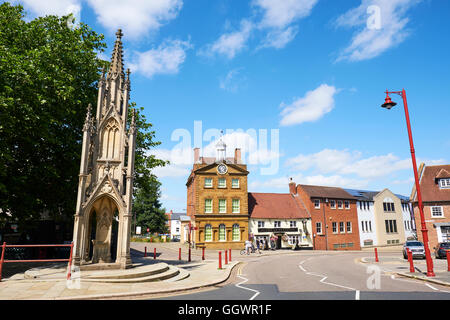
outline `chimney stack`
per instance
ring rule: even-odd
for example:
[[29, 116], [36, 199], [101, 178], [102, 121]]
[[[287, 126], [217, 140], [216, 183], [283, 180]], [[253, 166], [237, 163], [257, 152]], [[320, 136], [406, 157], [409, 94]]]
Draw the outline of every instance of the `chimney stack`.
[[198, 148], [194, 148], [194, 163], [200, 163], [200, 149]]
[[289, 184], [289, 188], [290, 194], [295, 195], [297, 194], [296, 185], [296, 184], [293, 180], [291, 176]]
[[241, 164], [241, 150], [240, 148], [236, 148], [235, 151], [235, 156], [234, 158], [235, 164]]

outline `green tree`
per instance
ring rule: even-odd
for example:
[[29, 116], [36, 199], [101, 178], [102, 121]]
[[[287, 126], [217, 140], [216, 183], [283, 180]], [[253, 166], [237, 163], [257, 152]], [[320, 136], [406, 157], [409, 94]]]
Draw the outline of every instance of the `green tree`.
[[[75, 28], [68, 27], [71, 16], [60, 17], [56, 16], [39, 17], [29, 22], [25, 22], [23, 7], [2, 3], [0, 7], [0, 220], [9, 219], [8, 212], [20, 223], [39, 218], [41, 213], [47, 211], [54, 219], [72, 223], [76, 203], [81, 150], [82, 130], [88, 104], [96, 105], [97, 95], [97, 82], [100, 77], [102, 68], [109, 63], [98, 58], [98, 52], [105, 52], [104, 36], [93, 31], [85, 24], [81, 23]], [[146, 121], [141, 108], [136, 113], [137, 130], [138, 128], [135, 171], [136, 177], [134, 185], [135, 189], [148, 196], [159, 196], [159, 183], [150, 170], [155, 167], [166, 163], [147, 153], [149, 149], [161, 143], [154, 141], [155, 132], [151, 130], [152, 125]], [[157, 199], [153, 203], [154, 208], [161, 209]]]
[[[159, 141], [155, 141], [155, 131], [151, 130], [152, 124], [148, 122], [142, 113], [143, 107], [137, 109], [135, 103], [131, 103], [131, 107], [136, 111], [135, 115], [137, 132], [136, 140], [135, 173], [134, 188], [133, 211], [135, 219], [133, 234], [136, 226], [141, 226], [145, 232], [148, 227], [151, 232], [164, 233], [168, 232], [166, 224], [167, 218], [165, 214], [165, 210], [162, 206], [159, 200], [160, 196], [160, 188], [161, 184], [151, 170], [158, 166], [164, 166], [169, 162], [158, 159], [153, 155], [149, 154], [147, 151], [161, 144]], [[130, 108], [128, 119], [130, 123], [132, 109]]]
[[73, 216], [75, 205], [79, 171], [82, 130], [87, 104], [96, 101], [97, 90], [96, 85], [104, 61], [97, 58], [97, 52], [103, 52], [106, 46], [103, 40], [103, 35], [99, 35], [82, 23], [76, 28], [68, 28], [68, 21], [72, 16], [61, 17], [53, 16], [40, 17], [28, 22], [24, 21], [24, 12], [22, 6], [12, 6], [8, 3], [2, 3], [0, 7], [0, 199], [1, 216], [5, 217], [6, 212], [10, 212], [19, 222], [38, 218], [41, 212], [48, 211], [55, 218]]

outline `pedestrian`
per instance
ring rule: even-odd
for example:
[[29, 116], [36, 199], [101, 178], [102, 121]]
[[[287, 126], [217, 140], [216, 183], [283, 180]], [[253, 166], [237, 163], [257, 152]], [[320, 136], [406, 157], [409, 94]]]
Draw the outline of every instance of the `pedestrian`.
[[250, 253], [250, 249], [252, 246], [252, 244], [250, 240], [246, 240], [245, 243], [245, 248], [248, 256]]
[[257, 249], [259, 254], [261, 254], [260, 249], [260, 240], [255, 241], [257, 242]]

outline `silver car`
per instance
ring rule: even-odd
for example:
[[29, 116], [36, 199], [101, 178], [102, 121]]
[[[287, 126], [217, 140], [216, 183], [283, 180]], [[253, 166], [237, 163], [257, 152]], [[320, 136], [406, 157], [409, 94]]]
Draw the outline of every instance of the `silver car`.
[[409, 249], [412, 253], [412, 255], [413, 259], [417, 257], [419, 257], [425, 259], [425, 252], [423, 243], [419, 241], [406, 241], [404, 245], [403, 246], [403, 255], [404, 259], [408, 259], [407, 253], [407, 249]]

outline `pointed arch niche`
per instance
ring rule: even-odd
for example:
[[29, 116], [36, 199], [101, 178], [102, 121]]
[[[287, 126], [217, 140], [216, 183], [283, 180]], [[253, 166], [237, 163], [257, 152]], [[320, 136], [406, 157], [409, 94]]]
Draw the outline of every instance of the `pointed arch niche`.
[[104, 127], [102, 131], [101, 138], [101, 158], [109, 160], [119, 160], [120, 146], [120, 130], [118, 122], [114, 118], [110, 118]]

